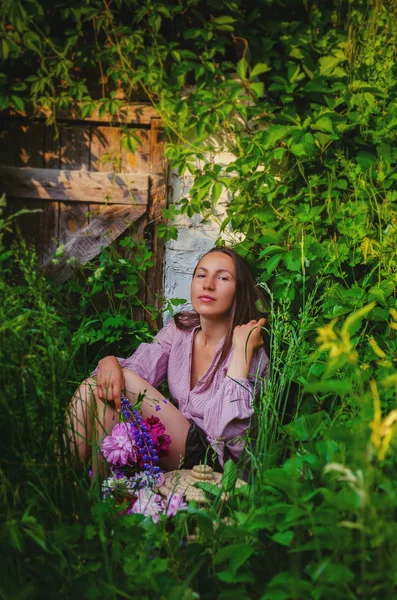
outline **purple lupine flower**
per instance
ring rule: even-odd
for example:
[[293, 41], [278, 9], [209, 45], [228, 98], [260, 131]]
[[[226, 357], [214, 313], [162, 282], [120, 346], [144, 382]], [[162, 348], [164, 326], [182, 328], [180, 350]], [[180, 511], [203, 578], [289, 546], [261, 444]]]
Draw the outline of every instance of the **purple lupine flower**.
[[138, 448], [141, 460], [145, 472], [148, 477], [156, 480], [161, 469], [155, 465], [159, 460], [159, 459], [151, 433], [150, 427], [147, 423], [143, 421], [141, 416], [137, 411], [133, 409], [128, 399], [124, 395], [122, 398], [122, 414], [129, 422], [136, 447]]
[[123, 423], [117, 423], [114, 427], [110, 435], [106, 436], [102, 442], [101, 449], [105, 459], [110, 464], [117, 466], [121, 466], [132, 465], [136, 463], [138, 459], [138, 453], [135, 442], [131, 434], [131, 429], [129, 424]]

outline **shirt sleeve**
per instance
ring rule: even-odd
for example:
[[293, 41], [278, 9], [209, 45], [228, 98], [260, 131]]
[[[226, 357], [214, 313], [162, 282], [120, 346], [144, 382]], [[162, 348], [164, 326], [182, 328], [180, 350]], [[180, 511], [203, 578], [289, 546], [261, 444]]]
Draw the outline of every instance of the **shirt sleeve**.
[[[132, 370], [143, 378], [154, 387], [159, 386], [165, 379], [167, 375], [168, 363], [172, 345], [175, 339], [177, 329], [173, 319], [165, 327], [161, 329], [151, 343], [142, 343], [131, 356], [125, 359], [116, 357], [119, 364], [123, 368]], [[98, 369], [98, 365], [91, 375], [96, 376]]]
[[204, 424], [203, 429], [207, 433], [208, 441], [217, 453], [221, 467], [228, 458], [238, 461], [241, 457], [245, 443], [245, 435], [253, 423], [254, 411], [254, 401], [263, 386], [263, 380], [268, 376], [268, 359], [264, 350], [260, 349], [252, 358], [249, 376], [247, 379], [240, 378], [232, 379], [226, 375], [218, 388], [204, 414]]

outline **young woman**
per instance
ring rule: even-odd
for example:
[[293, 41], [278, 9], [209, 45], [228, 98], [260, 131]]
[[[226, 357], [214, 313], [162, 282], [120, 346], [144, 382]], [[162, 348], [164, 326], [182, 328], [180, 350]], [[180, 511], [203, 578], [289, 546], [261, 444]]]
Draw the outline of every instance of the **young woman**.
[[[92, 377], [83, 382], [76, 394], [72, 405], [73, 427], [80, 457], [86, 462], [89, 457], [92, 439], [100, 439], [117, 423], [123, 392], [134, 402], [139, 394], [146, 394], [141, 406], [143, 418], [154, 415], [160, 418], [172, 440], [170, 455], [159, 464], [166, 470], [191, 467], [205, 460], [211, 465], [209, 450], [214, 449], [217, 457], [216, 466], [222, 467], [227, 458], [240, 459], [244, 445], [244, 435], [250, 427], [254, 397], [258, 392], [259, 384], [255, 384], [256, 379], [265, 377], [267, 372], [267, 357], [263, 347], [263, 327], [265, 322], [256, 306], [257, 299], [264, 300], [261, 290], [257, 288], [246, 262], [233, 250], [226, 248], [214, 248], [205, 254], [196, 266], [191, 283], [191, 301], [194, 311], [179, 313], [158, 333], [152, 343], [142, 343], [132, 356], [124, 360], [111, 356], [101, 359]], [[166, 378], [174, 404], [167, 401], [157, 388]], [[89, 416], [96, 413], [95, 421]]]

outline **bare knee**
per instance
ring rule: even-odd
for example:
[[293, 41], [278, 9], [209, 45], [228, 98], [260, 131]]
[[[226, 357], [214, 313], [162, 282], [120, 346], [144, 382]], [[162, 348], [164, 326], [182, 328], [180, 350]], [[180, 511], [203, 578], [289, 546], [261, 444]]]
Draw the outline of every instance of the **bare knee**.
[[94, 401], [97, 402], [97, 397], [95, 392], [96, 388], [96, 382], [94, 378], [90, 377], [82, 382], [75, 392], [73, 397], [72, 404], [77, 404], [81, 402], [85, 404], [90, 404]]

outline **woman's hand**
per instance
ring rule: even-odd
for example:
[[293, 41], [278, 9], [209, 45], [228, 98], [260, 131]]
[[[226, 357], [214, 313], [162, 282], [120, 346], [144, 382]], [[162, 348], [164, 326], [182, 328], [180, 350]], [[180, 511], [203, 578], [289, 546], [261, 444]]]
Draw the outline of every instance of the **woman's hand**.
[[112, 356], [103, 358], [99, 362], [99, 369], [96, 378], [97, 382], [96, 396], [104, 402], [113, 402], [118, 412], [121, 410], [121, 395], [125, 388], [125, 384], [123, 372], [116, 358]]
[[246, 324], [237, 326], [234, 329], [233, 338], [232, 342], [235, 349], [242, 352], [247, 352], [250, 356], [256, 350], [263, 346], [263, 339], [260, 331], [266, 322], [266, 318], [262, 318], [257, 321], [253, 320]]

